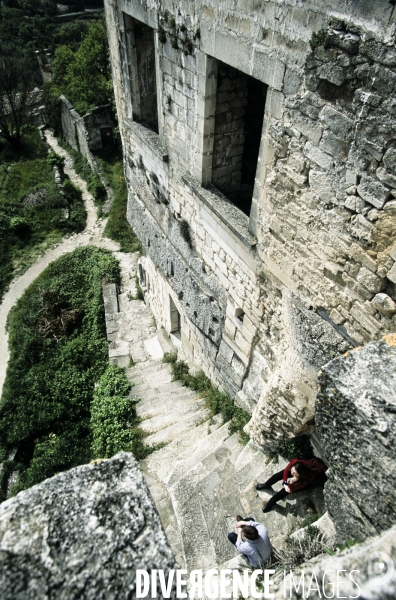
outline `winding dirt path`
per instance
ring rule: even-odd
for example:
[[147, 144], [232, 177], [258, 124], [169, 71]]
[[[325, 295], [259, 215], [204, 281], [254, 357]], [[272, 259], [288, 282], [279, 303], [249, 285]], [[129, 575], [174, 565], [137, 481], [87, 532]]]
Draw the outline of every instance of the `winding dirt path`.
[[49, 250], [42, 256], [21, 276], [12, 282], [0, 306], [0, 398], [5, 377], [7, 365], [9, 359], [8, 342], [8, 335], [5, 328], [8, 314], [10, 310], [26, 289], [50, 263], [64, 254], [72, 251], [78, 247], [93, 245], [113, 251], [119, 250], [119, 244], [102, 236], [107, 219], [98, 219], [92, 195], [88, 191], [85, 181], [78, 176], [73, 167], [73, 162], [71, 157], [59, 144], [50, 131], [44, 131], [47, 141], [54, 151], [65, 158], [65, 166], [64, 170], [74, 184], [81, 190], [87, 213], [87, 220], [86, 227], [82, 232], [63, 239], [61, 243]]

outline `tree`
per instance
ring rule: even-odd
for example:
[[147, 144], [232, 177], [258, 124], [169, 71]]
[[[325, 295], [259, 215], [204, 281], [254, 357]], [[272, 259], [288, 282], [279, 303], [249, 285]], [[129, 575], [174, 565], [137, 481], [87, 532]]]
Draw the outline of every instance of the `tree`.
[[106, 104], [112, 101], [113, 95], [109, 57], [107, 34], [104, 22], [102, 20], [91, 24], [87, 33], [76, 52], [67, 46], [61, 46], [56, 50], [53, 62], [53, 75], [51, 83], [58, 92], [65, 95], [80, 113], [101, 104]]
[[24, 127], [30, 120], [31, 114], [40, 97], [40, 92], [35, 86], [35, 80], [36, 74], [31, 68], [30, 63], [19, 57], [6, 56], [0, 58], [0, 137], [9, 142], [15, 149], [19, 149], [24, 132]]

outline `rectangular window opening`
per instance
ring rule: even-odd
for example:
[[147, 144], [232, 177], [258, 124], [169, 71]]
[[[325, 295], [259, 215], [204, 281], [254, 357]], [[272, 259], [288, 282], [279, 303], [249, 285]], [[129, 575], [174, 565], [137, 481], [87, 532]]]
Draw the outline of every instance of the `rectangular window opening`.
[[158, 133], [157, 84], [156, 79], [155, 54], [154, 29], [124, 13], [125, 38], [128, 67], [129, 84], [132, 102], [132, 119]]
[[180, 315], [173, 300], [171, 296], [169, 296], [170, 306], [170, 333], [176, 334], [176, 336], [180, 335]]
[[229, 199], [232, 203], [249, 216], [251, 208], [255, 177], [257, 167], [268, 86], [261, 82], [218, 60], [218, 69], [213, 154], [212, 171], [212, 184]]

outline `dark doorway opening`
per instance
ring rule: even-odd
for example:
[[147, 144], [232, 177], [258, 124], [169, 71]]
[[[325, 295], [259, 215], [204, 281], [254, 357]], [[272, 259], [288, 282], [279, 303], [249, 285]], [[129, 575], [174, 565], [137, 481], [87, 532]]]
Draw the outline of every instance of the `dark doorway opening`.
[[212, 184], [219, 190], [236, 206], [246, 214], [250, 214], [251, 205], [260, 146], [266, 99], [268, 86], [261, 82], [224, 63], [219, 61], [216, 100], [215, 125], [212, 170]]
[[103, 150], [112, 149], [114, 146], [114, 142], [113, 131], [111, 127], [106, 127], [100, 129], [102, 144]]
[[180, 336], [180, 313], [179, 313], [175, 304], [171, 296], [169, 296], [170, 304], [170, 333], [172, 333], [176, 335], [176, 336]]

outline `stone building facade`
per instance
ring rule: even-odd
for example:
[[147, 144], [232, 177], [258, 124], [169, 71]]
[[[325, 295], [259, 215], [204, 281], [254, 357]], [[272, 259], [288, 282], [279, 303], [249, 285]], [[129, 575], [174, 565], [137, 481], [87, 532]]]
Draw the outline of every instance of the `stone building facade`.
[[128, 220], [144, 245], [139, 270], [141, 285], [158, 322], [173, 338], [182, 356], [203, 370], [252, 414], [249, 433], [259, 444], [274, 448], [280, 438], [313, 430], [319, 368], [341, 353], [395, 330], [396, 239], [396, 87], [395, 8], [392, 3], [369, 0], [344, 1], [260, 0], [105, 0], [118, 117], [125, 155], [125, 175], [129, 189]]

